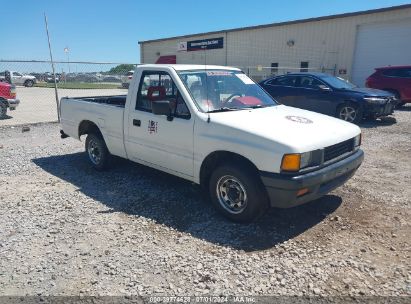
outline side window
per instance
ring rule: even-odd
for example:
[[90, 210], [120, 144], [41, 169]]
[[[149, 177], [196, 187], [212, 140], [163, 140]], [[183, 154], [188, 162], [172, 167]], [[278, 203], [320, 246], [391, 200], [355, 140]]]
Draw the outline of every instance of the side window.
[[13, 76], [17, 76], [18, 77], [23, 76], [21, 74], [17, 72], [13, 72]]
[[382, 73], [384, 76], [393, 77], [398, 76], [396, 77], [400, 76], [398, 74], [398, 70], [394, 69], [385, 69], [387, 70], [383, 70]]
[[409, 78], [411, 78], [411, 69], [404, 69], [404, 77]]
[[[139, 86], [139, 90], [137, 96], [136, 109], [151, 112], [151, 101], [149, 100], [148, 93], [149, 89], [152, 88], [157, 87], [159, 80], [160, 75], [158, 74], [154, 74], [144, 73], [141, 78]], [[151, 96], [153, 96], [156, 94], [160, 95], [159, 91], [155, 92], [150, 92]]]
[[175, 117], [189, 119], [191, 116], [184, 100], [179, 92], [170, 75], [165, 72], [156, 72], [144, 72], [140, 81], [139, 90], [137, 95], [136, 110], [139, 110], [148, 112], [152, 112], [152, 101], [168, 100], [170, 103], [171, 111]]
[[319, 85], [323, 85], [323, 83], [316, 79], [312, 77], [306, 76], [302, 76], [300, 77], [299, 86], [300, 87], [312, 89], [318, 89], [319, 87]]
[[279, 77], [274, 79], [267, 84], [269, 84], [281, 86], [289, 86], [294, 87], [296, 84], [296, 77], [292, 76], [282, 76], [284, 77]]
[[397, 74], [399, 77], [406, 78], [411, 78], [411, 69], [399, 69]]

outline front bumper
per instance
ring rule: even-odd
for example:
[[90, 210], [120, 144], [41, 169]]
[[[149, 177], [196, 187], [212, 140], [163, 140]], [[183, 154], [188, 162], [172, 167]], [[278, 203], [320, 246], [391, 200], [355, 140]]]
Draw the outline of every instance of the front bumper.
[[10, 110], [15, 110], [18, 105], [20, 104], [20, 100], [18, 99], [7, 99], [7, 100]]
[[386, 116], [393, 114], [395, 106], [397, 105], [397, 101], [393, 102], [387, 102], [387, 103], [383, 105], [373, 104], [367, 104], [366, 108], [365, 109], [366, 114], [372, 115], [377, 117]]
[[[299, 175], [293, 175], [273, 173], [259, 171], [262, 181], [266, 188], [272, 207], [285, 208], [294, 207], [313, 200], [325, 195], [331, 191], [345, 183], [351, 177], [352, 177], [361, 164], [364, 158], [364, 154], [362, 150], [357, 150], [355, 153], [344, 159], [315, 171]], [[309, 192], [301, 196], [297, 196], [298, 191], [305, 188], [309, 188]]]

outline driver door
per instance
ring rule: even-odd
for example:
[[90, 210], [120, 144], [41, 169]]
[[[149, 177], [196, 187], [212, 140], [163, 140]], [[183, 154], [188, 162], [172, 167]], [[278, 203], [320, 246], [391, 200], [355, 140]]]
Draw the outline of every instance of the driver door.
[[22, 85], [23, 83], [23, 78], [22, 74], [15, 72], [13, 72], [11, 77], [12, 79], [13, 84], [15, 84]]
[[[127, 131], [125, 138], [126, 148], [129, 159], [155, 167], [167, 171], [171, 171], [191, 179], [193, 175], [193, 131], [194, 119], [191, 115], [187, 106], [172, 78], [167, 72], [159, 71], [144, 71], [141, 77], [134, 110], [130, 108], [125, 128]], [[151, 103], [155, 100], [169, 100], [172, 108], [172, 116], [158, 115], [153, 114]]]

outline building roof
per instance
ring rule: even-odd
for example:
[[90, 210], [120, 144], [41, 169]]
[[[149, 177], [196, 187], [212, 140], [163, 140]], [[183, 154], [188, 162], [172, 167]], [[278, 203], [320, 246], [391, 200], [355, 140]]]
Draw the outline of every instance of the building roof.
[[264, 28], [287, 25], [319, 21], [341, 18], [356, 16], [364, 15], [368, 14], [379, 13], [396, 10], [405, 9], [411, 8], [411, 4], [406, 4], [404, 5], [394, 6], [382, 8], [356, 12], [339, 14], [319, 17], [303, 19], [282, 22], [253, 26], [222, 30], [192, 34], [177, 36], [166, 38], [155, 39], [151, 40], [140, 41], [137, 43], [141, 44], [153, 42], [167, 41], [168, 40], [186, 38], [199, 36], [221, 34], [231, 32]]

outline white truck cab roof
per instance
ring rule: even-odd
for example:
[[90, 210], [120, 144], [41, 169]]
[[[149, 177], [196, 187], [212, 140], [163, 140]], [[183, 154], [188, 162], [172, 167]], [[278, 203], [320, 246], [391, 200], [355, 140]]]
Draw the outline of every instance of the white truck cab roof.
[[156, 69], [163, 68], [161, 69], [168, 68], [172, 68], [177, 71], [190, 70], [202, 70], [200, 69], [209, 70], [216, 70], [216, 69], [220, 70], [241, 71], [240, 69], [234, 67], [230, 67], [215, 65], [207, 65], [179, 64], [143, 64], [138, 66], [140, 68], [152, 68]]

